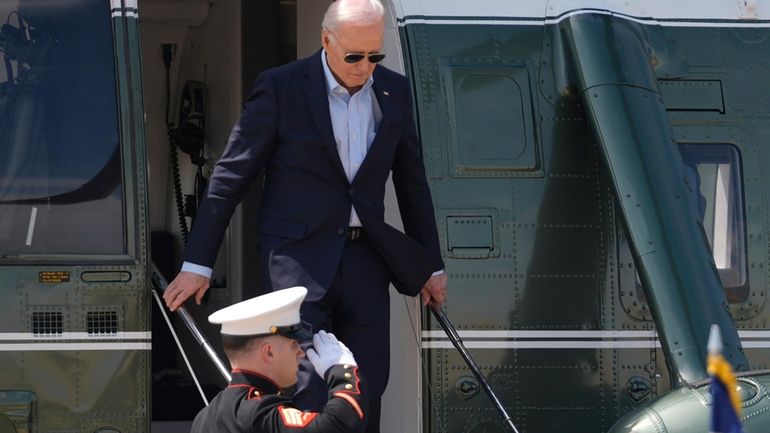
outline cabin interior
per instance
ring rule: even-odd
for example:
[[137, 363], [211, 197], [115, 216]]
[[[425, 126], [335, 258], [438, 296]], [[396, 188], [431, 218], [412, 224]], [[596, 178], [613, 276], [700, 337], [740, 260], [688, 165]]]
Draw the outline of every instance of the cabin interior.
[[[138, 0], [149, 186], [152, 259], [167, 279], [171, 280], [181, 265], [184, 236], [179, 212], [188, 228], [193, 219], [196, 191], [204, 188], [197, 173], [207, 177], [226, 144], [231, 128], [237, 119], [254, 80], [261, 71], [312, 54], [320, 48], [320, 23], [330, 0], [182, 0]], [[214, 310], [255, 295], [257, 276], [251, 263], [255, 258], [256, 232], [250, 225], [254, 220], [261, 187], [256, 183], [234, 216], [219, 253], [211, 288], [204, 305], [196, 306], [189, 301], [188, 308], [206, 337], [223, 359], [217, 329], [205, 320]], [[408, 299], [393, 292], [391, 298], [391, 374], [383, 405], [383, 432], [418, 431], [420, 423], [419, 305], [415, 299]], [[159, 309], [153, 308], [153, 431], [188, 431], [192, 418], [203, 405], [201, 396]], [[225, 385], [224, 379], [178, 318], [170, 318], [200, 384], [209, 399]], [[397, 52], [394, 27], [390, 24], [386, 37], [386, 49]], [[402, 69], [398, 56], [390, 56], [391, 68]], [[392, 215], [393, 224], [399, 225], [397, 212]], [[388, 200], [395, 200], [391, 190]], [[168, 123], [173, 131], [171, 141]]]

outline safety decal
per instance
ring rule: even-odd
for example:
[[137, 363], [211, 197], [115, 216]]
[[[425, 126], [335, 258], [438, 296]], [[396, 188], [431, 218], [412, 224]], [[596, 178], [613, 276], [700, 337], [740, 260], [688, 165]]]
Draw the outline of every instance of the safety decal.
[[285, 426], [289, 427], [302, 428], [306, 426], [319, 414], [314, 412], [303, 412], [297, 409], [280, 406], [278, 409]]
[[39, 274], [39, 283], [63, 283], [70, 282], [70, 273], [67, 271], [40, 271]]

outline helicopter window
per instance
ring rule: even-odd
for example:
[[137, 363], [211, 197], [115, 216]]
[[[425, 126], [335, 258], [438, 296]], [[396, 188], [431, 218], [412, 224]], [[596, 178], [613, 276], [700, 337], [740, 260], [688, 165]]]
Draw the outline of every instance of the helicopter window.
[[[687, 181], [692, 187], [690, 198], [692, 204], [696, 209], [712, 252], [721, 283], [725, 290], [727, 299], [731, 303], [743, 303], [748, 299], [749, 293], [747, 273], [747, 251], [741, 163], [739, 150], [735, 146], [727, 144], [680, 144], [679, 149], [684, 164]], [[646, 302], [638, 272], [636, 275], [636, 294], [639, 299]]]
[[120, 254], [126, 252], [124, 224], [121, 151], [118, 124], [118, 112], [110, 4], [103, 0], [11, 0], [0, 3], [0, 122], [0, 255], [39, 254]]
[[528, 176], [540, 173], [538, 142], [534, 133], [535, 127], [530, 89], [529, 70], [523, 65], [490, 65], [478, 59], [466, 59], [461, 65], [444, 63], [442, 67], [447, 87], [450, 117], [449, 130], [451, 137], [451, 161], [454, 177], [505, 177]]
[[[747, 282], [747, 269], [745, 223], [740, 153], [735, 146], [726, 144], [680, 144], [679, 147], [685, 167], [685, 172], [688, 182], [693, 185], [691, 199], [697, 210], [712, 250], [713, 258], [719, 273], [722, 284], [727, 289], [743, 288]], [[741, 301], [740, 296], [732, 296], [730, 301]], [[737, 295], [734, 290], [728, 294]]]

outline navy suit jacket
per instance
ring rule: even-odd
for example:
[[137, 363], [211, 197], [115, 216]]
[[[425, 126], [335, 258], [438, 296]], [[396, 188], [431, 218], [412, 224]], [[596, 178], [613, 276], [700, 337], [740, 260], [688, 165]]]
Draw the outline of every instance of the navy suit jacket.
[[[303, 284], [309, 289], [308, 300], [319, 300], [328, 288], [337, 269], [346, 238], [352, 204], [354, 205], [369, 239], [391, 269], [392, 281], [400, 292], [415, 296], [432, 272], [443, 269], [432, 202], [421, 157], [413, 116], [409, 85], [406, 78], [381, 66], [375, 67], [373, 88], [383, 116], [378, 131], [355, 178], [350, 183], [344, 172], [337, 149], [330, 118], [326, 84], [319, 50], [315, 55], [264, 72], [257, 78], [251, 95], [245, 104], [242, 116], [233, 129], [226, 149], [214, 170], [186, 249], [186, 261], [211, 267], [234, 209], [257, 176], [264, 170], [264, 187], [257, 224], [260, 232], [260, 267], [269, 273], [268, 290]], [[384, 222], [384, 196], [386, 182], [391, 171], [406, 235]]]

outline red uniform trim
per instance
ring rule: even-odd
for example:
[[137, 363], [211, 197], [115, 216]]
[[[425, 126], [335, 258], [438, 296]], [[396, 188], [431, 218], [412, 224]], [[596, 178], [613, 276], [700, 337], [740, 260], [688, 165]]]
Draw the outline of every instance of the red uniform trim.
[[335, 392], [333, 396], [341, 398], [348, 402], [353, 408], [357, 413], [362, 420], [364, 418], [364, 414], [360, 406], [357, 401], [352, 395], [357, 395], [357, 396], [361, 394], [360, 387], [360, 376], [358, 372], [359, 371], [358, 367], [354, 367], [353, 371], [356, 381], [353, 389], [349, 390], [340, 390]]
[[261, 399], [261, 395], [259, 391], [256, 387], [250, 387], [247, 393], [247, 400], [259, 400]]
[[291, 428], [304, 428], [319, 414], [315, 412], [303, 412], [295, 408], [288, 408], [283, 406], [279, 406], [278, 411], [285, 426]]
[[247, 384], [231, 384], [227, 386], [228, 389], [243, 388], [248, 388], [247, 395], [246, 393], [247, 400], [257, 399], [261, 399], [261, 394], [258, 388], [251, 386]]
[[361, 391], [360, 390], [360, 376], [358, 371], [359, 371], [358, 367], [353, 368], [353, 373], [356, 379], [356, 381], [353, 389], [349, 390], [343, 390], [339, 391], [347, 394], [351, 394], [360, 395]]
[[356, 400], [350, 395], [340, 391], [334, 393], [333, 396], [336, 397], [341, 398], [349, 403], [357, 413], [360, 419], [364, 419], [364, 414], [360, 406]]

